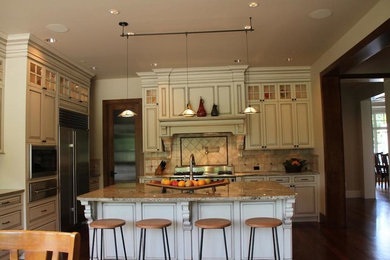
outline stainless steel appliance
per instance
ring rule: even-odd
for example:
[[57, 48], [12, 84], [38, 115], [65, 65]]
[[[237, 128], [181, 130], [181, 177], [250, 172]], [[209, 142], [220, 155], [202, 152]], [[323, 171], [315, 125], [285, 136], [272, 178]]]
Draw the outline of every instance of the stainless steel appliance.
[[55, 146], [39, 145], [30, 145], [30, 149], [29, 174], [30, 179], [34, 179], [36, 178], [53, 176], [57, 175], [57, 151]]
[[31, 202], [42, 199], [57, 195], [57, 180], [55, 179], [51, 179], [49, 180], [39, 181], [30, 183], [29, 186], [29, 202]]
[[77, 198], [77, 196], [89, 192], [89, 144], [88, 121], [88, 116], [61, 109], [60, 110], [59, 149], [59, 168], [60, 202], [60, 223], [61, 231], [70, 231], [76, 226], [85, 220], [83, 212], [83, 208]]

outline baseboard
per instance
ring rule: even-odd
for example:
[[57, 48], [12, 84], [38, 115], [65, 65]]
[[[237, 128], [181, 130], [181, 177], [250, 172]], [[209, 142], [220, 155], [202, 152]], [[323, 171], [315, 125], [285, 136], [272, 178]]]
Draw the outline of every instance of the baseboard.
[[346, 198], [362, 198], [363, 196], [362, 191], [358, 190], [347, 190], [346, 193]]

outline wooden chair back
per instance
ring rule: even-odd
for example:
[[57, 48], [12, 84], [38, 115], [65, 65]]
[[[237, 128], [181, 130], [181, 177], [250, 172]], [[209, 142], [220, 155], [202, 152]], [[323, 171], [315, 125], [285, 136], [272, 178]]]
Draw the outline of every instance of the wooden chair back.
[[58, 260], [61, 253], [67, 253], [68, 256], [67, 260], [79, 260], [80, 250], [80, 235], [76, 232], [72, 233], [48, 231], [36, 231], [14, 230], [4, 230], [0, 232], [0, 250], [6, 250], [10, 252], [10, 260], [17, 260], [18, 258], [19, 251], [23, 251], [24, 253], [25, 260], [38, 260], [47, 259]]

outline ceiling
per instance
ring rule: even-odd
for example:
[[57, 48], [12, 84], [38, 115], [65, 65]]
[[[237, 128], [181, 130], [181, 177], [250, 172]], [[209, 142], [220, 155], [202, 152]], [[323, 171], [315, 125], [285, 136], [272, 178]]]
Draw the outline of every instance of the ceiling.
[[[249, 24], [249, 17], [253, 17], [252, 25], [255, 31], [248, 33], [249, 49], [249, 65], [254, 66], [310, 66], [325, 51], [329, 48], [363, 16], [379, 0], [258, 0], [259, 6], [255, 8], [248, 8], [249, 0], [119, 0], [41, 0], [37, 1], [25, 0], [1, 0], [0, 17], [0, 31], [6, 34], [30, 33], [43, 40], [50, 37], [56, 37], [56, 42], [51, 46], [79, 65], [91, 70], [92, 65], [96, 67], [95, 73], [98, 78], [109, 78], [124, 77], [126, 73], [126, 39], [119, 36], [121, 32], [120, 21], [129, 22], [128, 30], [137, 33], [212, 30], [240, 29]], [[131, 76], [140, 71], [151, 71], [154, 67], [150, 64], [158, 62], [158, 68], [173, 67], [186, 67], [185, 35], [129, 37], [129, 72]], [[235, 59], [241, 59], [246, 64], [245, 32], [238, 33], [208, 34], [188, 35], [188, 67], [232, 65]], [[308, 14], [315, 10], [328, 8], [333, 12], [330, 17], [319, 20], [310, 18]], [[63, 24], [70, 30], [65, 33], [54, 33], [45, 27], [49, 24]], [[113, 8], [120, 10], [120, 15], [112, 15], [107, 11]], [[286, 58], [293, 58], [290, 62]]]

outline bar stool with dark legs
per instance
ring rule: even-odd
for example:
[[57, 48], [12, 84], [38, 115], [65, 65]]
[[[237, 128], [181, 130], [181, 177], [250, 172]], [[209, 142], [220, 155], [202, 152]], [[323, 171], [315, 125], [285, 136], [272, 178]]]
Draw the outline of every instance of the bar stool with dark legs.
[[[164, 255], [165, 259], [169, 259], [171, 259], [170, 254], [167, 230], [166, 228], [172, 224], [170, 220], [164, 219], [145, 219], [136, 222], [136, 227], [141, 228], [140, 238], [139, 251], [139, 258], [137, 259], [141, 259], [141, 251], [143, 256], [142, 259], [145, 259], [145, 255], [146, 235], [146, 229], [161, 229], [162, 231], [162, 235], [164, 250]], [[168, 258], [167, 257], [167, 252], [168, 254]], [[142, 247], [142, 252], [141, 250]]]
[[101, 219], [99, 220], [93, 221], [90, 225], [91, 228], [93, 228], [92, 251], [91, 249], [91, 259], [93, 259], [94, 247], [96, 231], [98, 229], [102, 230], [101, 231], [101, 246], [100, 259], [104, 259], [102, 258], [103, 248], [103, 230], [106, 229], [112, 229], [114, 234], [115, 251], [116, 255], [116, 259], [118, 259], [118, 255], [116, 237], [116, 233], [115, 228], [119, 227], [121, 232], [123, 247], [125, 258], [127, 260], [127, 258], [124, 239], [122, 227], [123, 226], [125, 225], [125, 221], [121, 219]]
[[203, 238], [204, 229], [222, 229], [223, 231], [224, 240], [225, 250], [226, 259], [228, 259], [228, 253], [226, 239], [225, 227], [227, 227], [231, 225], [231, 221], [227, 220], [228, 219], [216, 218], [207, 218], [205, 219], [201, 219], [196, 221], [195, 224], [197, 227], [201, 228], [201, 240], [199, 256], [199, 260], [202, 259]]
[[[246, 220], [244, 223], [250, 227], [250, 236], [248, 254], [248, 260], [253, 258], [254, 245], [255, 231], [256, 228], [272, 228], [273, 244], [274, 254], [274, 258], [280, 260], [280, 256], [278, 239], [277, 228], [278, 226], [282, 225], [282, 221], [281, 220], [276, 218], [271, 218], [260, 217], [256, 218], [251, 218]], [[276, 248], [275, 246], [276, 243]]]

